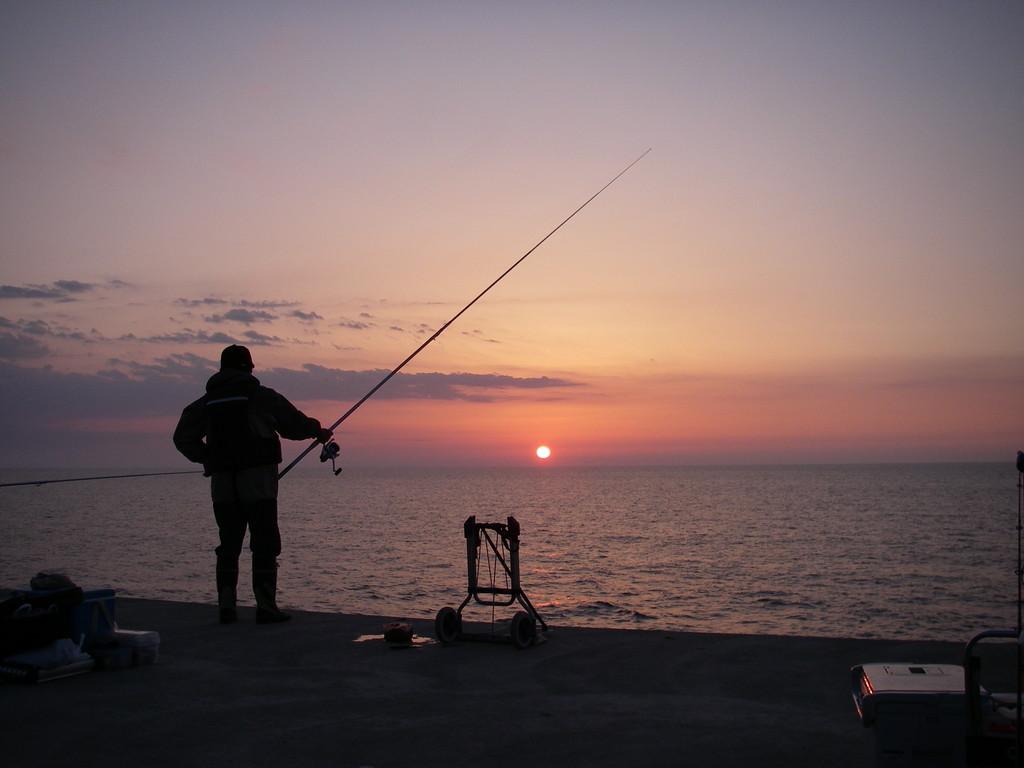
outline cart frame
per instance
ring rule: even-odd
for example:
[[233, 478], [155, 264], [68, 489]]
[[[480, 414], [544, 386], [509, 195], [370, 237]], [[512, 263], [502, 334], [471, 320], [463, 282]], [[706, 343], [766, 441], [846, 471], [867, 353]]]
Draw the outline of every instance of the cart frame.
[[[542, 639], [537, 630], [546, 632], [548, 627], [521, 587], [519, 549], [520, 524], [513, 516], [509, 516], [506, 523], [478, 523], [475, 516], [469, 516], [463, 524], [466, 543], [468, 593], [457, 609], [445, 607], [438, 612], [435, 622], [435, 633], [439, 641], [448, 644], [460, 639], [475, 640], [505, 640], [494, 632], [493, 617], [491, 631], [486, 633], [465, 632], [462, 627], [463, 610], [472, 602], [488, 607], [507, 607], [517, 603], [524, 609], [513, 615], [509, 639], [519, 648], [525, 648], [535, 644]], [[488, 584], [481, 583], [479, 569], [482, 552], [488, 559], [493, 556], [495, 565], [500, 565], [505, 577], [505, 586], [496, 585], [494, 578], [496, 571], [491, 573], [492, 578]]]

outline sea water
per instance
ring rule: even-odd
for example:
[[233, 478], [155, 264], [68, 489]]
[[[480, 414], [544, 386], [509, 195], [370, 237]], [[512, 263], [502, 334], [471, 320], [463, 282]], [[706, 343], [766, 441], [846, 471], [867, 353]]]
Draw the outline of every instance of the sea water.
[[[349, 468], [336, 477], [323, 466], [298, 467], [283, 479], [278, 509], [285, 548], [280, 558], [279, 602], [283, 607], [423, 620], [469, 597], [469, 572], [475, 571], [484, 585], [503, 586], [507, 574], [498, 560], [467, 552], [463, 521], [506, 523], [511, 515], [520, 523], [521, 588], [547, 624], [709, 632], [964, 641], [979, 630], [1014, 628], [1017, 622], [1018, 476], [1013, 464], [985, 464], [610, 468], [398, 469]], [[123, 596], [213, 603], [216, 535], [206, 479], [196, 474], [0, 487], [0, 587], [26, 587], [35, 572], [61, 571], [85, 589], [113, 587]], [[501, 620], [516, 609], [472, 603], [463, 612], [467, 620]], [[53, 473], [10, 471], [0, 474], [2, 482], [55, 478]], [[245, 553], [239, 594], [249, 603]]]

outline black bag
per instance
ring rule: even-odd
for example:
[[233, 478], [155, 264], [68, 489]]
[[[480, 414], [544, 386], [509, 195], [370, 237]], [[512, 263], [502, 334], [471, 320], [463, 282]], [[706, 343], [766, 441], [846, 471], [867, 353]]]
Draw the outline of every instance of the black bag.
[[62, 589], [16, 593], [0, 603], [0, 660], [16, 653], [45, 646], [60, 638], [72, 638], [72, 612], [75, 606], [83, 602], [83, 591], [79, 586]]

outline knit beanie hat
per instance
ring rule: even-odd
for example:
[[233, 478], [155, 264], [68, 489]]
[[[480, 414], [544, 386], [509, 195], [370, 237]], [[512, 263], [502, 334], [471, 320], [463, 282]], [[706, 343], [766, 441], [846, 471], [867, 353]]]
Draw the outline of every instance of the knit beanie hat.
[[222, 351], [221, 358], [221, 369], [234, 369], [246, 371], [252, 371], [254, 366], [249, 349], [243, 346], [237, 345], [232, 345], [227, 347]]

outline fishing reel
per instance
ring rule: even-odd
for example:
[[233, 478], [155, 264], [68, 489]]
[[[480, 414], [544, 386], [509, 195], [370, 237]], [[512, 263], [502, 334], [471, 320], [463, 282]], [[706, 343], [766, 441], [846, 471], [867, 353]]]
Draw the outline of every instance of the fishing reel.
[[320, 455], [320, 460], [322, 464], [329, 460], [332, 465], [332, 469], [335, 476], [339, 475], [342, 471], [342, 468], [336, 466], [336, 460], [340, 454], [340, 446], [333, 439], [323, 445]]

